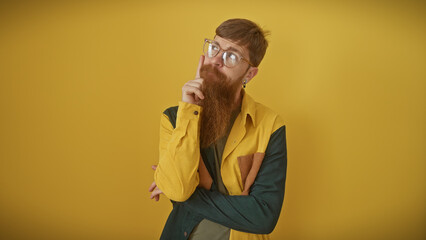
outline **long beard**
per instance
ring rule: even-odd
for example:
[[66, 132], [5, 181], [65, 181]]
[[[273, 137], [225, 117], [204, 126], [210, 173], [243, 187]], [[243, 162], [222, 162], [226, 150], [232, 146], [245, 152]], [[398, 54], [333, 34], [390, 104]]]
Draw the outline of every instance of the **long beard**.
[[200, 70], [200, 75], [204, 80], [201, 91], [202, 90], [204, 97], [201, 104], [203, 108], [201, 117], [200, 136], [200, 143], [202, 148], [206, 148], [225, 135], [232, 115], [232, 111], [235, 107], [235, 99], [237, 91], [241, 85], [242, 76], [236, 81], [232, 81], [217, 69], [210, 65], [204, 65]]

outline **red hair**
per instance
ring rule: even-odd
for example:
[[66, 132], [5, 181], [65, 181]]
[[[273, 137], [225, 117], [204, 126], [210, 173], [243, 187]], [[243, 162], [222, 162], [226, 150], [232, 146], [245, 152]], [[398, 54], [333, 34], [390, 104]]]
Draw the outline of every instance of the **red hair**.
[[237, 44], [248, 49], [249, 53], [249, 61], [256, 67], [260, 64], [266, 52], [268, 46], [268, 42], [265, 37], [265, 36], [269, 35], [269, 32], [264, 30], [255, 23], [249, 20], [245, 19], [229, 19], [216, 28], [216, 35], [236, 43]]

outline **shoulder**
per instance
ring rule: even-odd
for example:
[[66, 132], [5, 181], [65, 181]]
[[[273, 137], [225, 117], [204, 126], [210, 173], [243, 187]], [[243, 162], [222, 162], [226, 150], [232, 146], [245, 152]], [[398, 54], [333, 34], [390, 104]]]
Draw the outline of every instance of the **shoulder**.
[[256, 116], [256, 123], [261, 126], [261, 125], [265, 126], [266, 125], [271, 127], [272, 132], [273, 132], [282, 127], [285, 126], [285, 122], [283, 118], [276, 112], [270, 108], [258, 102], [255, 102]]
[[164, 114], [168, 116], [169, 117], [175, 115], [177, 115], [178, 107], [179, 106], [173, 106], [171, 107], [170, 107], [164, 110], [163, 113]]
[[167, 117], [167, 118], [173, 126], [174, 129], [176, 127], [176, 123], [178, 108], [178, 106], [173, 106], [168, 108], [163, 111], [163, 117]]

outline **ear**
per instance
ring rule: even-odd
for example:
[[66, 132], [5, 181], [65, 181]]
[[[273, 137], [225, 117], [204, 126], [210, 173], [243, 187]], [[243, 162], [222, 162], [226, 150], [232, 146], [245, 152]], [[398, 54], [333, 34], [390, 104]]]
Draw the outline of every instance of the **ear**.
[[256, 76], [258, 72], [258, 68], [256, 67], [250, 67], [246, 74], [244, 79], [246, 79], [247, 83], [251, 81], [250, 80]]

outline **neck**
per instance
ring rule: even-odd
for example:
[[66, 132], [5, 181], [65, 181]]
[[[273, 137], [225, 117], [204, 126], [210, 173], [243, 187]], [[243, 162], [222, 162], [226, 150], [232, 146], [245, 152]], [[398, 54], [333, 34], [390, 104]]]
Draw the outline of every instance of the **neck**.
[[244, 94], [244, 90], [243, 92], [242, 88], [238, 88], [237, 92], [236, 92], [234, 104], [233, 109], [234, 110], [241, 105], [243, 96]]

